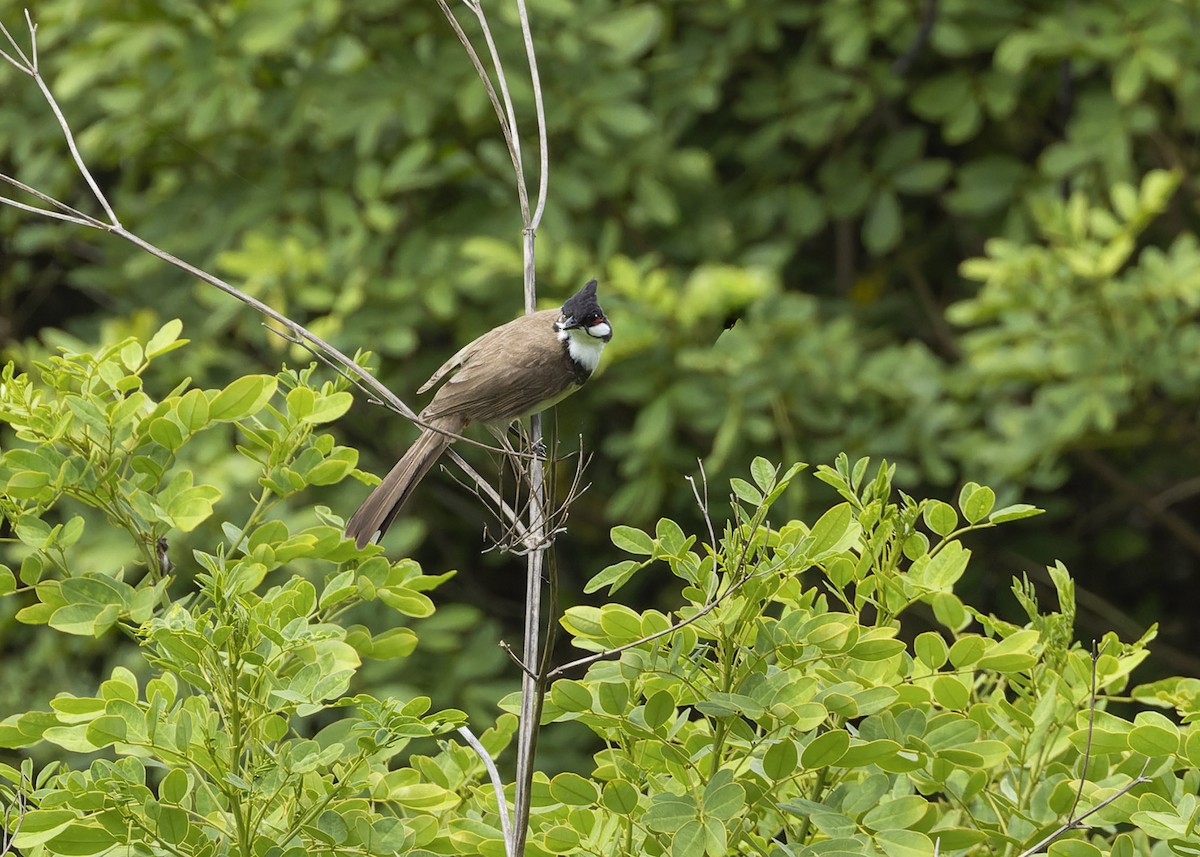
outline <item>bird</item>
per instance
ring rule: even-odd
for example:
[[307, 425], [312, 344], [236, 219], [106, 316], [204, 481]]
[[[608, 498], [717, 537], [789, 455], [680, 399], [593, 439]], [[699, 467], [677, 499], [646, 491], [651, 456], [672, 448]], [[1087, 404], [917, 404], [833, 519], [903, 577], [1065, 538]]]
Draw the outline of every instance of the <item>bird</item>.
[[346, 532], [360, 550], [387, 531], [423, 477], [454, 440], [470, 423], [481, 423], [499, 438], [517, 420], [550, 407], [578, 389], [596, 370], [604, 347], [612, 338], [612, 326], [596, 299], [597, 281], [593, 278], [558, 308], [524, 315], [482, 334], [448, 359], [417, 392], [423, 394], [449, 376], [419, 416], [422, 433], [346, 523]]

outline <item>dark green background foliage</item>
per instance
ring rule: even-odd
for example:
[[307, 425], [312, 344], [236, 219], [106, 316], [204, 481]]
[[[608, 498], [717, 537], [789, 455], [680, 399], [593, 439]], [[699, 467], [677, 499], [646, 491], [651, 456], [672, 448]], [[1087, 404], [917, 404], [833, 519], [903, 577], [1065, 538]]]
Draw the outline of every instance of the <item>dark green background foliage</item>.
[[[603, 535], [614, 522], [646, 526], [663, 514], [700, 526], [683, 477], [702, 459], [715, 487], [752, 457], [827, 462], [838, 449], [896, 462], [898, 488], [949, 495], [968, 478], [1049, 510], [979, 552], [974, 583], [984, 607], [1014, 571], [1061, 557], [1080, 575], [1081, 634], [1116, 626], [1130, 640], [1155, 619], [1178, 651], [1196, 649], [1191, 616], [1171, 606], [1195, 603], [1197, 424], [1200, 395], [1200, 254], [1193, 231], [1200, 86], [1200, 21], [1196, 3], [847, 0], [841, 2], [536, 0], [531, 4], [550, 124], [551, 192], [538, 244], [540, 293], [549, 305], [594, 275], [617, 332], [601, 375], [556, 416], [566, 446], [579, 434], [596, 457], [557, 558], [569, 593], [612, 558]], [[460, 344], [519, 310], [519, 222], [510, 167], [486, 95], [435, 3], [337, 0], [143, 4], [96, 0], [49, 0], [36, 6], [43, 66], [84, 151], [127, 228], [230, 280], [344, 348], [375, 351], [383, 380], [406, 397]], [[193, 344], [152, 378], [163, 394], [186, 375], [211, 387], [309, 357], [287, 352], [244, 307], [125, 244], [1, 208], [0, 335], [16, 353], [40, 353], [52, 326], [89, 342], [148, 335], [176, 316]], [[479, 553], [482, 516], [470, 496], [436, 473], [388, 549], [417, 556], [429, 571], [464, 570], [440, 596], [484, 604], [503, 622], [519, 612], [515, 566]], [[32, 185], [93, 210], [35, 85], [0, 67], [0, 167]], [[468, 628], [484, 654], [443, 673], [448, 698], [508, 668], [490, 646], [500, 632], [466, 612], [438, 611], [448, 653]], [[362, 402], [337, 425], [341, 442], [362, 448], [364, 469], [383, 469], [413, 433]], [[511, 7], [498, 3], [492, 18], [527, 132], [533, 130]], [[231, 497], [249, 480], [216, 444], [196, 461]], [[355, 483], [296, 499], [297, 511], [321, 502], [347, 514], [366, 490]], [[1195, 662], [1160, 645], [1170, 671], [1196, 674]], [[796, 492], [787, 513], [829, 501]], [[55, 659], [33, 649], [22, 654], [40, 669]], [[18, 645], [6, 615], [0, 645]], [[652, 580], [627, 597], [656, 598]]]

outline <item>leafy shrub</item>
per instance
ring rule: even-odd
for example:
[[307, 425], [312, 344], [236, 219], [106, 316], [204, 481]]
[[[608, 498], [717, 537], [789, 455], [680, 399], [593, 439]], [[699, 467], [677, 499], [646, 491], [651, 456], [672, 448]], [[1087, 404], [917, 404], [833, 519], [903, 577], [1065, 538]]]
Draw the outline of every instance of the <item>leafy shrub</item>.
[[[1061, 563], [1050, 568], [1058, 606], [1047, 610], [1024, 578], [1012, 587], [1028, 618], [1021, 626], [978, 612], [955, 595], [955, 584], [972, 570], [968, 534], [1038, 513], [1028, 505], [997, 508], [992, 489], [968, 482], [954, 505], [893, 494], [893, 467], [840, 457], [815, 475], [842, 498], [812, 523], [773, 520], [777, 504], [802, 471], [754, 459], [748, 479], [732, 480], [732, 517], [696, 537], [664, 517], [651, 534], [627, 525], [612, 529], [613, 544], [633, 556], [596, 573], [587, 590], [616, 592], [634, 576], [661, 570], [679, 581], [682, 606], [671, 614], [612, 602], [568, 608], [560, 623], [587, 656], [554, 669], [542, 727], [574, 720], [603, 742], [590, 770], [536, 776], [528, 854], [852, 855], [1016, 854], [1058, 833], [1050, 853], [1066, 855], [1189, 853], [1200, 847], [1195, 794], [1200, 780], [1200, 696], [1195, 678], [1128, 688], [1155, 630], [1127, 643], [1109, 633], [1089, 650], [1074, 640], [1074, 583]], [[180, 854], [504, 854], [495, 800], [481, 758], [456, 742], [429, 743], [465, 722], [461, 711], [433, 711], [429, 697], [381, 698], [351, 690], [363, 658], [397, 662], [418, 656], [418, 634], [406, 622], [434, 611], [426, 592], [445, 579], [348, 543], [338, 518], [318, 507], [312, 526], [290, 526], [282, 501], [352, 474], [355, 456], [319, 430], [350, 404], [337, 384], [314, 384], [310, 370], [241, 378], [220, 390], [177, 388], [160, 397], [142, 380], [149, 365], [182, 343], [174, 322], [146, 340], [128, 339], [94, 353], [70, 349], [22, 374], [8, 364], [0, 388], [0, 415], [19, 438], [0, 458], [1, 511], [15, 533], [18, 568], [0, 568], [0, 595], [23, 604], [18, 617], [44, 634], [132, 639], [140, 655], [134, 669], [118, 665], [88, 693], [58, 693], [45, 710], [22, 710], [0, 721], [0, 748], [56, 748], [63, 760], [0, 763], [8, 838], [22, 854], [82, 857], [135, 850]], [[198, 526], [224, 506], [222, 491], [193, 475], [184, 456], [194, 438], [237, 430], [236, 458], [255, 467], [260, 492], [246, 521], [221, 527], [221, 542], [184, 559], [171, 549], [173, 533]], [[98, 512], [131, 549], [127, 566], [79, 563], [98, 516], [53, 520], [66, 499]], [[506, 750], [516, 725], [508, 712], [481, 739], [492, 757]], [[380, 631], [354, 621], [372, 601], [386, 605], [394, 618]]]

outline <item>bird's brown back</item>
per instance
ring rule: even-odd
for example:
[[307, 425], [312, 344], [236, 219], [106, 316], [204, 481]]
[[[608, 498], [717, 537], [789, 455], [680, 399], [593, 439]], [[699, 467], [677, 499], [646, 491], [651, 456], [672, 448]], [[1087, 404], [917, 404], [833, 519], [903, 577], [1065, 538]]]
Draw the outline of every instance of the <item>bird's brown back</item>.
[[555, 325], [561, 311], [553, 309], [522, 316], [484, 334], [462, 350], [459, 369], [438, 391], [422, 413], [424, 420], [453, 416], [503, 425], [529, 413], [540, 405], [551, 404], [579, 384], [564, 343], [559, 340]]

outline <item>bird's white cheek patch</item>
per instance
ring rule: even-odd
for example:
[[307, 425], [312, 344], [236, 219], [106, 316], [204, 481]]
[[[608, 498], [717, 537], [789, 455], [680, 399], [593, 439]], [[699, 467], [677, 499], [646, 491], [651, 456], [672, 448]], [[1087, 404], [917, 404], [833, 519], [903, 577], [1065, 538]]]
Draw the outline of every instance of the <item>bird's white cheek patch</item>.
[[611, 335], [611, 326], [606, 322], [600, 322], [587, 328], [587, 333], [594, 338], [607, 340]]

